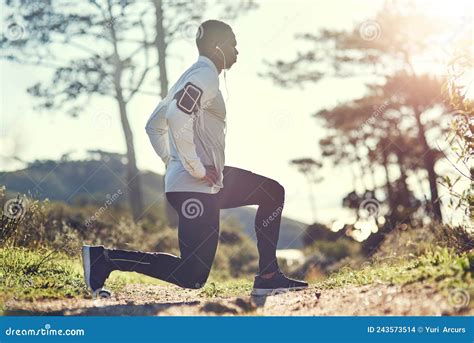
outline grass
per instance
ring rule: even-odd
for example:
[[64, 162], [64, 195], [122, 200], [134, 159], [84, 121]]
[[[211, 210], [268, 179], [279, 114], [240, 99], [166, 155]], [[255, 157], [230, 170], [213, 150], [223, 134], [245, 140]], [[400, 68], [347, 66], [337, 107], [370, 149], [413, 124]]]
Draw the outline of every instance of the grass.
[[[0, 255], [0, 309], [2, 313], [6, 302], [11, 299], [33, 301], [41, 299], [58, 299], [82, 297], [91, 297], [83, 280], [81, 261], [77, 258], [73, 258], [65, 254], [47, 249], [31, 250], [24, 248], [0, 248]], [[154, 284], [162, 284], [162, 282], [146, 276], [133, 273], [117, 273], [113, 272], [107, 281], [106, 287], [114, 291], [118, 291], [126, 285], [131, 283]]]
[[253, 285], [251, 281], [247, 279], [230, 279], [232, 280], [218, 281], [212, 281], [207, 282], [205, 286], [201, 290], [199, 294], [202, 296], [209, 298], [222, 297], [228, 297], [246, 295], [250, 294]]
[[[0, 248], [0, 313], [5, 307], [5, 303], [10, 299], [34, 301], [41, 299], [59, 299], [79, 297], [90, 297], [83, 280], [81, 264], [80, 260], [48, 249], [30, 250], [23, 248]], [[365, 285], [379, 282], [393, 284], [406, 284], [424, 281], [434, 284], [441, 290], [447, 290], [454, 287], [469, 290], [471, 294], [473, 289], [472, 272], [474, 264], [474, 251], [458, 255], [448, 248], [437, 248], [418, 257], [414, 256], [396, 259], [389, 262], [379, 261], [357, 270], [344, 268], [322, 280], [318, 281], [313, 285], [321, 289], [329, 289], [353, 285]], [[207, 298], [226, 297], [247, 295], [251, 292], [252, 283], [251, 279], [231, 279], [225, 280], [215, 277], [219, 274], [211, 274], [211, 278], [205, 286], [200, 290], [199, 295]], [[119, 291], [126, 285], [131, 283], [154, 284], [166, 284], [161, 281], [134, 273], [125, 273], [113, 272], [107, 282], [106, 287], [114, 291]]]
[[329, 289], [347, 286], [348, 285], [365, 285], [379, 282], [384, 283], [401, 285], [424, 281], [435, 285], [441, 292], [453, 288], [461, 288], [473, 291], [473, 281], [472, 272], [474, 268], [474, 251], [467, 252], [459, 255], [455, 254], [452, 249], [444, 248], [436, 248], [426, 252], [419, 256], [413, 256], [398, 258], [388, 262], [381, 261], [365, 265], [362, 269], [356, 270], [348, 268], [343, 268], [339, 271], [331, 275], [326, 279], [316, 283], [316, 286], [323, 289]]
[[[81, 297], [91, 297], [83, 280], [81, 261], [65, 254], [47, 249], [31, 250], [24, 248], [0, 248], [0, 255], [0, 303], [0, 307], [9, 299], [23, 300], [54, 299], [59, 299]], [[208, 297], [235, 296], [250, 291], [252, 283], [248, 280], [240, 279], [223, 280], [218, 274], [213, 273], [208, 283], [202, 288], [200, 295]], [[136, 273], [129, 273], [113, 272], [107, 280], [106, 287], [114, 291], [119, 291], [128, 284], [136, 283], [162, 285], [167, 283]]]
[[2, 262], [0, 266], [0, 301], [3, 303], [10, 298], [34, 300], [45, 298], [69, 298], [86, 295], [86, 289], [82, 281], [82, 277], [79, 273], [79, 266], [71, 263], [71, 259], [62, 254], [57, 254], [48, 250], [39, 250], [34, 252], [21, 248], [2, 248], [0, 251], [0, 259]]

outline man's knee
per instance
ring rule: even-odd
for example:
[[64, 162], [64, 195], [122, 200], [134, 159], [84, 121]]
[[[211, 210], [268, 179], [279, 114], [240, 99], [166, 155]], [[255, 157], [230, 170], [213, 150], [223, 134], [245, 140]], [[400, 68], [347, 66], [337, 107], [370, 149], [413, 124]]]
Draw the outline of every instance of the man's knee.
[[203, 287], [206, 283], [207, 281], [207, 277], [203, 278], [190, 279], [186, 280], [182, 285], [182, 287], [192, 289], [199, 289]]
[[267, 179], [269, 180], [265, 182], [263, 186], [264, 190], [264, 196], [263, 203], [266, 204], [276, 204], [282, 206], [284, 202], [285, 198], [285, 190], [283, 186], [278, 182], [272, 179]]
[[203, 287], [207, 281], [210, 271], [209, 269], [205, 268], [201, 268], [199, 269], [195, 269], [193, 272], [189, 273], [189, 277], [182, 283], [182, 287], [187, 288], [194, 289], [198, 289]]

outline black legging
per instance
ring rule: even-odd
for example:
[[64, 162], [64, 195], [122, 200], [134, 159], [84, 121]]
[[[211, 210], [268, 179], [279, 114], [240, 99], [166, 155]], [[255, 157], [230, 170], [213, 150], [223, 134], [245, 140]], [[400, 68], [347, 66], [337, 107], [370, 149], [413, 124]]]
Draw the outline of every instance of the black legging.
[[136, 252], [132, 251], [106, 249], [107, 254], [115, 269], [125, 271], [133, 271], [164, 280], [186, 288], [198, 288], [203, 286], [207, 280], [215, 255], [218, 242], [220, 209], [234, 208], [249, 205], [258, 205], [255, 221], [255, 226], [259, 256], [259, 266], [260, 274], [271, 273], [278, 269], [276, 250], [284, 201], [284, 188], [276, 181], [243, 169], [225, 166], [224, 171], [223, 188], [216, 194], [211, 194], [196, 192], [166, 192], [167, 199], [177, 212], [179, 216], [178, 234], [181, 257], [165, 253]]

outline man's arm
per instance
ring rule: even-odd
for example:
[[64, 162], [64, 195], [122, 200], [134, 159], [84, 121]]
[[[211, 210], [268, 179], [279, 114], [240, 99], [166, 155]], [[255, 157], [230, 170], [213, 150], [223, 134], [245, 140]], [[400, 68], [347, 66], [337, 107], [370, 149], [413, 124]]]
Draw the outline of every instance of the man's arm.
[[151, 143], [155, 151], [165, 164], [168, 165], [170, 152], [169, 151], [168, 126], [166, 116], [166, 112], [167, 106], [161, 103], [157, 107], [153, 112], [148, 121], [145, 128]]
[[200, 112], [205, 104], [216, 96], [218, 91], [218, 80], [216, 75], [208, 68], [202, 68], [189, 78], [185, 85], [174, 94], [174, 100], [170, 103], [167, 114], [169, 129], [180, 159], [185, 169], [194, 177], [200, 179], [206, 176], [206, 169], [197, 154], [194, 142], [194, 121], [199, 119]]
[[[205, 168], [197, 154], [194, 142], [194, 132], [193, 125], [194, 117], [186, 114], [177, 109], [176, 104], [171, 104], [172, 108], [170, 108], [171, 112], [168, 118], [168, 122], [171, 135], [179, 157], [185, 169], [194, 177], [199, 179], [204, 177], [206, 172]], [[176, 111], [171, 109], [176, 106]]]

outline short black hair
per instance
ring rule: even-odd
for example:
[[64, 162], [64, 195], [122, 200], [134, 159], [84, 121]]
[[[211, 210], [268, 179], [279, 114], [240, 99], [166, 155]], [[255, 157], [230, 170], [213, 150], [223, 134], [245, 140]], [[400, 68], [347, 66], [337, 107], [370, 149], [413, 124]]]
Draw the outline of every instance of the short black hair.
[[196, 44], [200, 54], [204, 52], [214, 51], [216, 45], [223, 44], [230, 38], [229, 34], [232, 33], [232, 28], [227, 24], [221, 21], [217, 20], [208, 20], [200, 24], [196, 36]]

